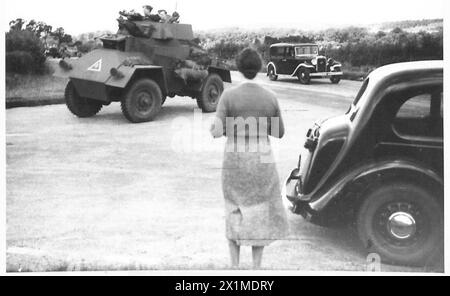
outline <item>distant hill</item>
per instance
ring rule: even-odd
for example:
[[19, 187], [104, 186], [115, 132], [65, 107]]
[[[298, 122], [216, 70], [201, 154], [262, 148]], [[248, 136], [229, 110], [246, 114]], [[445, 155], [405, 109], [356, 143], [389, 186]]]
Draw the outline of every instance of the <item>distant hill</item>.
[[443, 19], [425, 19], [421, 20], [411, 20], [391, 22], [387, 22], [370, 26], [371, 31], [381, 31], [388, 32], [396, 28], [400, 28], [404, 31], [414, 33], [422, 31], [428, 32], [430, 33], [440, 31], [443, 27]]
[[[337, 28], [331, 28], [323, 30], [303, 30], [300, 28], [267, 28], [247, 29], [235, 27], [195, 31], [198, 37], [213, 38], [217, 36], [224, 37], [229, 37], [238, 35], [243, 36], [247, 35], [252, 38], [262, 38], [263, 36], [280, 37], [298, 35], [315, 35], [318, 33], [325, 32]], [[410, 20], [389, 22], [367, 25], [355, 25], [350, 27], [355, 27], [367, 29], [370, 32], [379, 32], [377, 31], [389, 32], [394, 29], [399, 28], [406, 32], [415, 33], [422, 31], [429, 33], [437, 32], [443, 29], [443, 19], [423, 19], [421, 20]], [[344, 29], [349, 27], [340, 27], [337, 29]]]

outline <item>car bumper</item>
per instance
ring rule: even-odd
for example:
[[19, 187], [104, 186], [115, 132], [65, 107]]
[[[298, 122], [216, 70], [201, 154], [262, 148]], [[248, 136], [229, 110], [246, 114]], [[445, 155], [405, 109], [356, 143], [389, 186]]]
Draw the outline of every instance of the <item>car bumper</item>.
[[343, 74], [343, 72], [319, 72], [317, 73], [310, 73], [310, 77], [316, 77], [325, 78], [335, 76], [342, 76]]
[[315, 218], [315, 214], [308, 203], [309, 197], [300, 193], [302, 184], [302, 178], [299, 172], [299, 168], [293, 169], [284, 183], [282, 189], [282, 199], [284, 207], [293, 213], [298, 214], [310, 222], [314, 222]]

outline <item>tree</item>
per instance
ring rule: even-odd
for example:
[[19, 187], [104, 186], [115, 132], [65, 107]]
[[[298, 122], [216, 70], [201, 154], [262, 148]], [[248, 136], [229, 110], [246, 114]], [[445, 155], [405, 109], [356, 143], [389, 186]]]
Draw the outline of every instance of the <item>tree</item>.
[[16, 20], [9, 21], [10, 31], [18, 31], [22, 30], [23, 27], [25, 23], [25, 20], [21, 18], [17, 18]]
[[42, 73], [45, 69], [45, 61], [44, 48], [42, 42], [33, 32], [26, 30], [13, 30], [5, 34], [6, 64], [6, 72], [21, 73]]

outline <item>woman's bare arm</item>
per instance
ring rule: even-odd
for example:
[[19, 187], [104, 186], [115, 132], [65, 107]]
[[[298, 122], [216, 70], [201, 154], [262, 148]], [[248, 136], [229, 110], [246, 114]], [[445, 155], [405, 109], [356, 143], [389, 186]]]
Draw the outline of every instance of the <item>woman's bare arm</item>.
[[278, 101], [275, 97], [274, 99], [275, 107], [275, 115], [271, 120], [270, 130], [270, 134], [272, 137], [281, 138], [284, 136], [285, 130], [284, 123], [279, 105]]

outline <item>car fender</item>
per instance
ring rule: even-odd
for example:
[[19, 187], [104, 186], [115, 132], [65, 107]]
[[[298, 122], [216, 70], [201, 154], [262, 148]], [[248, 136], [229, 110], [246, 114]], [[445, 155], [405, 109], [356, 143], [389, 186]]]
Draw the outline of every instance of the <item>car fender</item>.
[[302, 64], [299, 64], [291, 75], [292, 76], [296, 76], [299, 70], [302, 68], [314, 69], [316, 68], [312, 65], [304, 63], [300, 63]]
[[332, 70], [333, 72], [336, 67], [341, 67], [342, 69], [342, 65], [340, 63], [336, 63], [330, 66], [330, 68], [331, 72]]
[[443, 188], [443, 180], [436, 172], [429, 168], [411, 160], [401, 159], [391, 160], [387, 159], [385, 160], [368, 163], [361, 165], [349, 171], [346, 171], [345, 175], [342, 177], [324, 192], [314, 194], [314, 196], [320, 196], [309, 203], [310, 207], [316, 211], [322, 211], [332, 201], [342, 196], [342, 194], [354, 184], [365, 179], [379, 179], [385, 177], [389, 180], [403, 177], [406, 179], [414, 178], [422, 183], [426, 182], [431, 188], [441, 190], [440, 188]]

